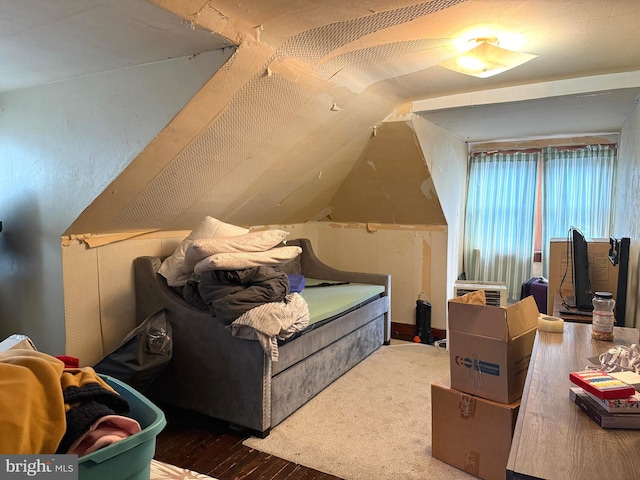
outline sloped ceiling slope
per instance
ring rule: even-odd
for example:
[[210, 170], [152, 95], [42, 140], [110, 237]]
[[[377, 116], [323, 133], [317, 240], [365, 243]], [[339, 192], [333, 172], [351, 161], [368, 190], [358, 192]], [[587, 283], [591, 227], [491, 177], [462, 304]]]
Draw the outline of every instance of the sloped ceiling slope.
[[42, 85], [134, 66], [197, 54], [230, 46], [233, 43], [204, 29], [192, 28], [178, 17], [144, 0], [85, 0], [25, 1], [0, 0], [0, 92]]
[[[363, 1], [358, 2], [295, 0], [204, 1], [151, 0], [155, 4], [202, 28], [218, 33], [238, 45], [235, 54], [143, 152], [79, 217], [66, 233], [100, 233], [151, 228], [192, 229], [206, 214], [240, 225], [295, 223], [332, 217], [337, 193], [374, 137], [374, 129], [401, 104], [419, 99], [539, 81], [631, 70], [640, 66], [640, 50], [613, 51], [603, 60], [592, 61], [582, 43], [592, 37], [593, 22], [600, 26], [625, 20], [625, 33], [631, 32], [628, 17], [637, 17], [640, 9], [628, 0], [622, 2], [501, 0]], [[563, 25], [578, 25], [573, 38], [566, 38], [559, 63], [547, 63], [544, 56], [559, 48], [539, 35], [529, 50], [540, 58], [485, 82], [437, 67], [437, 63], [452, 55], [451, 40], [471, 24], [504, 25], [515, 32], [543, 32], [563, 40]], [[423, 223], [424, 194], [409, 196], [403, 223]], [[351, 221], [372, 222], [368, 209], [350, 210]], [[376, 221], [393, 223], [397, 217], [391, 214]]]

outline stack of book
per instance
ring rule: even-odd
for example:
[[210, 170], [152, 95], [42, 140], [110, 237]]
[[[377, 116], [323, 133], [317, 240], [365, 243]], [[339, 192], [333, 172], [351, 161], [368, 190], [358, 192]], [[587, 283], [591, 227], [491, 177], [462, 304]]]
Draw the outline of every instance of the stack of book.
[[579, 372], [571, 372], [570, 379], [575, 386], [570, 387], [570, 399], [576, 403], [580, 408], [602, 428], [633, 429], [640, 429], [640, 395], [634, 387], [599, 370], [591, 370]]

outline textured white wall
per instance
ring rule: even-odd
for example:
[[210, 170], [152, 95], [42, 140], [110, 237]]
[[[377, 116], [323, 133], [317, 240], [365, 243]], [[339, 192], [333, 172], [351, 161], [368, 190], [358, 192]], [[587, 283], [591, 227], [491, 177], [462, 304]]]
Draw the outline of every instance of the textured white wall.
[[172, 118], [226, 60], [233, 51], [227, 50], [208, 53], [114, 71], [58, 83], [0, 94], [0, 220], [4, 224], [0, 236], [0, 338], [16, 332], [31, 336], [40, 350], [53, 354], [63, 354], [65, 337], [60, 236], [75, 219], [136, 156]]
[[618, 157], [618, 166], [616, 192], [615, 213], [613, 235], [617, 237], [630, 237], [630, 252], [627, 297], [626, 326], [640, 327], [640, 304], [638, 300], [640, 293], [640, 219], [638, 215], [640, 207], [640, 108], [637, 103], [625, 124], [621, 133]]
[[467, 161], [467, 146], [465, 142], [445, 130], [414, 114], [413, 122], [420, 144], [448, 225], [446, 270], [438, 277], [446, 284], [445, 294], [447, 299], [453, 297], [453, 286], [460, 273], [464, 270], [463, 259], [464, 220], [466, 197]]

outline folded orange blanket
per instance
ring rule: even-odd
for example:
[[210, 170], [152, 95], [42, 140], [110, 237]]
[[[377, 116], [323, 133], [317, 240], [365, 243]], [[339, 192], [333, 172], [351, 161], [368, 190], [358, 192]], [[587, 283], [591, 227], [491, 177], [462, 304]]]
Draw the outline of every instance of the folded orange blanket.
[[65, 364], [56, 358], [40, 352], [23, 349], [14, 349], [0, 353], [0, 403], [3, 407], [0, 411], [0, 451], [4, 454], [41, 454], [54, 453], [66, 430], [65, 410], [62, 391], [60, 387], [61, 376]]

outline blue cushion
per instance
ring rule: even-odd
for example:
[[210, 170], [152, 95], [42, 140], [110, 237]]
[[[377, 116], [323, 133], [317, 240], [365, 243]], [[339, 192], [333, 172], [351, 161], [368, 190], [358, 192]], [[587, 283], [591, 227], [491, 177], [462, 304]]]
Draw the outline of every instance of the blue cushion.
[[304, 289], [306, 282], [304, 275], [298, 274], [287, 274], [289, 281], [290, 286], [289, 287], [289, 293], [300, 293]]

